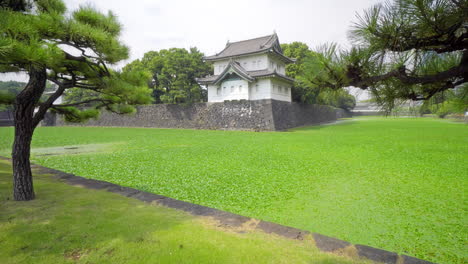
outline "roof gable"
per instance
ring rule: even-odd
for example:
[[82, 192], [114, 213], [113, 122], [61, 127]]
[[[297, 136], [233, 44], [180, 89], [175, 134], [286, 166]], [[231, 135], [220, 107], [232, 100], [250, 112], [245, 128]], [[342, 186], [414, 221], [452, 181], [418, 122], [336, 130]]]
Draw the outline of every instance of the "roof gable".
[[277, 34], [275, 34], [257, 38], [235, 42], [228, 42], [223, 50], [215, 55], [209, 56], [203, 58], [208, 61], [241, 56], [259, 53], [266, 52], [271, 50], [287, 59], [291, 62], [293, 62], [293, 60], [285, 57], [282, 53], [282, 51]]
[[256, 80], [250, 76], [247, 71], [243, 68], [236, 62], [232, 60], [231, 59], [228, 65], [224, 70], [213, 82], [214, 84], [218, 84], [220, 82], [228, 75], [233, 72], [243, 79], [250, 82]]

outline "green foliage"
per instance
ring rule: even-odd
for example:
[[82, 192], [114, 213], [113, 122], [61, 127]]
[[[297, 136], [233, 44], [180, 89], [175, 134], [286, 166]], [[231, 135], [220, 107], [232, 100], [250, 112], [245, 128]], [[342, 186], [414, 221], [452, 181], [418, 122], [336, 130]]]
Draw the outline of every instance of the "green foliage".
[[65, 121], [70, 122], [76, 123], [83, 122], [91, 118], [97, 118], [100, 112], [95, 109], [81, 109], [81, 110], [74, 107], [61, 107], [59, 111], [61, 111], [58, 113], [64, 114], [65, 120]]
[[195, 48], [192, 48], [188, 51], [182, 48], [172, 48], [167, 50], [153, 51], [147, 52], [141, 60], [135, 60], [123, 68], [124, 72], [133, 70], [146, 71], [150, 72], [152, 76], [151, 80], [148, 82], [148, 86], [153, 90], [153, 95], [156, 103], [190, 103], [206, 101], [206, 93], [195, 80], [196, 78], [203, 77], [210, 72], [210, 66], [203, 62], [203, 54]]
[[339, 50], [334, 43], [318, 50], [322, 56], [312, 56], [306, 66], [306, 79], [315, 86], [330, 89], [339, 89], [343, 87], [353, 86], [370, 91], [376, 101], [389, 112], [403, 100], [425, 101], [448, 90], [452, 90], [466, 82], [468, 57], [465, 40], [468, 36], [468, 25], [465, 20], [468, 15], [468, 1], [438, 0], [394, 0], [373, 6], [358, 16], [349, 35], [354, 45], [348, 50]]
[[12, 81], [0, 81], [0, 91], [4, 92], [7, 91], [10, 93], [17, 94], [26, 86], [26, 83], [22, 82]]
[[[285, 56], [296, 59], [296, 63], [288, 64], [286, 67], [286, 75], [292, 78], [296, 78], [303, 72], [304, 68], [304, 60], [312, 53], [307, 44], [300, 42], [295, 42], [288, 44], [281, 44], [281, 47]], [[298, 102], [307, 102], [309, 98], [310, 94], [305, 86], [300, 84], [299, 82], [295, 81], [292, 88], [292, 100]]]
[[0, 92], [0, 105], [11, 105], [15, 98], [15, 95], [1, 91]]
[[15, 99], [15, 95], [11, 93], [5, 92], [0, 90], [0, 111], [12, 110], [13, 109], [12, 105]]
[[286, 70], [289, 77], [294, 78], [300, 74], [303, 70], [303, 65], [304, 59], [312, 54], [312, 52], [309, 48], [307, 44], [300, 42], [293, 42], [291, 43], [281, 44], [281, 47], [285, 56], [296, 59], [296, 62], [286, 65]]
[[[63, 100], [67, 103], [78, 103], [84, 101], [89, 101], [95, 98], [99, 98], [101, 94], [95, 91], [77, 88], [69, 88], [64, 94]], [[90, 106], [98, 104], [96, 103], [92, 103], [92, 102], [87, 104], [83, 104], [83, 106]]]
[[[90, 6], [82, 6], [68, 13], [62, 0], [39, 0], [37, 1], [28, 1], [23, 5], [14, 8], [12, 2], [0, 4], [0, 33], [2, 37], [0, 41], [0, 72], [23, 71], [30, 72], [32, 68], [47, 70], [47, 78], [57, 86], [53, 89], [58, 96], [65, 91], [65, 105], [54, 105], [46, 103], [50, 95], [43, 96], [39, 103], [40, 109], [36, 115], [44, 114], [48, 107], [59, 113], [65, 114], [68, 121], [78, 122], [96, 116], [96, 111], [102, 108], [120, 113], [129, 113], [134, 111], [132, 105], [151, 103], [151, 90], [146, 87], [146, 81], [149, 77], [147, 73], [132, 71], [124, 73], [118, 72], [108, 69], [107, 64], [114, 64], [128, 57], [128, 48], [121, 43], [119, 39], [122, 27], [113, 13], [102, 14]], [[84, 111], [80, 108], [74, 108], [81, 105], [94, 108]], [[23, 9], [23, 13], [14, 11]], [[38, 90], [42, 87], [33, 87]]]
[[340, 89], [336, 91], [331, 91], [327, 89], [323, 89], [316, 84], [317, 79], [323, 78], [325, 77], [319, 75], [326, 74], [326, 71], [320, 71], [319, 68], [322, 65], [314, 65], [312, 64], [318, 60], [311, 59], [317, 56], [323, 56], [323, 54], [317, 52], [311, 51], [305, 43], [298, 42], [294, 42], [290, 44], [282, 44], [283, 53], [287, 56], [296, 59], [295, 63], [286, 66], [286, 72], [288, 76], [296, 79], [296, 80], [292, 88], [292, 97], [293, 101], [302, 102], [313, 104], [321, 104], [330, 105], [348, 110], [354, 109], [355, 103], [355, 98], [344, 89]]
[[429, 100], [425, 101], [420, 110], [420, 114], [436, 114], [438, 117], [443, 118], [450, 114], [464, 114], [468, 109], [468, 85], [464, 84], [451, 91], [446, 91], [435, 96]]
[[10, 188], [12, 181], [11, 166], [4, 161], [0, 161], [0, 198], [1, 202], [0, 227], [0, 240], [9, 242], [3, 244], [0, 257], [3, 263], [33, 263], [38, 264], [83, 262], [84, 263], [205, 263], [271, 263], [275, 262], [290, 263], [367, 263], [362, 260], [353, 260], [320, 252], [309, 239], [301, 241], [282, 238], [261, 232], [251, 231], [242, 235], [217, 228], [208, 221], [166, 207], [150, 205], [135, 199], [103, 191], [91, 190], [68, 185], [49, 176], [35, 173], [34, 177], [39, 199], [26, 203], [19, 203], [11, 200]]
[[14, 101], [17, 94], [25, 87], [26, 83], [14, 81], [0, 81], [0, 111], [11, 110], [13, 109], [12, 105]]
[[447, 101], [442, 103], [438, 106], [437, 107], [435, 113], [438, 117], [443, 118], [447, 115], [453, 112], [453, 106], [451, 102], [449, 101]]
[[333, 101], [329, 103], [331, 105], [340, 108], [350, 111], [356, 106], [356, 101], [355, 97], [348, 93], [347, 91], [343, 90], [339, 90], [335, 92], [339, 94], [336, 94], [332, 99]]
[[[464, 212], [465, 202], [462, 198], [467, 190], [466, 181], [468, 146], [467, 125], [437, 119], [421, 118], [364, 118], [333, 125], [310, 127], [282, 133], [131, 128], [77, 127], [44, 127], [37, 130], [33, 143], [33, 162], [86, 177], [113, 182], [187, 201], [316, 232], [358, 243], [411, 255], [439, 263], [458, 263], [466, 259], [465, 251], [467, 227]], [[0, 128], [0, 155], [9, 155], [13, 129]], [[50, 155], [64, 146], [77, 146], [75, 154]], [[108, 143], [94, 152], [88, 151], [91, 145]]]

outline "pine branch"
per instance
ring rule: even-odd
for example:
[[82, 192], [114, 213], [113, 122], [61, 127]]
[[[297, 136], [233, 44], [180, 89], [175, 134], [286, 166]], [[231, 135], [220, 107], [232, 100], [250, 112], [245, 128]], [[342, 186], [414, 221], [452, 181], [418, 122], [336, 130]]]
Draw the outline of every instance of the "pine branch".
[[53, 107], [65, 107], [76, 106], [85, 104], [89, 103], [98, 102], [109, 104], [112, 104], [113, 102], [112, 100], [102, 99], [89, 99], [87, 100], [86, 100], [74, 103], [64, 104], [57, 105], [53, 105]]
[[54, 101], [62, 95], [66, 88], [65, 84], [64, 86], [59, 86], [57, 90], [43, 103], [40, 105], [38, 111], [34, 114], [33, 121], [33, 127], [35, 128], [40, 122], [44, 117], [47, 111], [52, 105]]

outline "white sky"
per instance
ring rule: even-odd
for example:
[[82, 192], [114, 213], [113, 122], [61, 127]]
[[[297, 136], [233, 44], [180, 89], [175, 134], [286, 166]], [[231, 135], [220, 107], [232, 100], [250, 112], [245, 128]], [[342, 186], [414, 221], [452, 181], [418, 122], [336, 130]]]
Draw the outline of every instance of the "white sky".
[[222, 50], [228, 40], [234, 41], [252, 38], [272, 34], [275, 29], [281, 42], [286, 43], [297, 41], [304, 42], [312, 47], [328, 42], [337, 42], [343, 45], [347, 44], [346, 34], [357, 13], [383, 0], [234, 0], [229, 1], [221, 0], [135, 0], [131, 1], [125, 0], [65, 0], [69, 10], [73, 10], [84, 4], [89, 4], [102, 11], [112, 10], [118, 17], [124, 28], [122, 39], [131, 49], [131, 60], [141, 58], [146, 51], [157, 50], [174, 47], [185, 48], [196, 46], [208, 56]]
[[[335, 42], [344, 47], [348, 46], [347, 32], [355, 19], [355, 15], [383, 0], [229, 0], [132, 0], [64, 0], [70, 12], [82, 5], [88, 4], [103, 12], [112, 10], [123, 26], [122, 41], [131, 48], [130, 59], [116, 66], [121, 67], [134, 59], [141, 58], [146, 51], [165, 49], [173, 47], [184, 48], [197, 47], [207, 55], [211, 55], [222, 50], [227, 41], [237, 41], [272, 34], [275, 30], [278, 35], [281, 43], [289, 43], [295, 41], [304, 42], [312, 48], [327, 42]], [[12, 80], [25, 79], [16, 74], [0, 74], [0, 80]]]

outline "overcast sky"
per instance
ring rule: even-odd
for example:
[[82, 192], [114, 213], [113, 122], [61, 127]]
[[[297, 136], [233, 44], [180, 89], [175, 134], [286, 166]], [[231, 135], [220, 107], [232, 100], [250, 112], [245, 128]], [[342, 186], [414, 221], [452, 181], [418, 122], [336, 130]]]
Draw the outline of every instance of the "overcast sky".
[[93, 1], [81, 0], [65, 0], [69, 10], [73, 10], [84, 4], [89, 4], [102, 11], [112, 10], [118, 17], [124, 28], [122, 39], [131, 49], [131, 60], [142, 57], [145, 52], [152, 50], [157, 50], [174, 47], [185, 48], [196, 46], [207, 55], [211, 55], [223, 49], [227, 41], [234, 41], [258, 37], [271, 34], [276, 31], [282, 43], [297, 41], [305, 42], [312, 47], [328, 42], [337, 42], [343, 45], [347, 44], [346, 34], [357, 12], [361, 12], [382, 0], [237, 0], [233, 1], [217, 0], [197, 0], [193, 1], [183, 0], [97, 0]]
[[[230, 0], [131, 0], [64, 0], [70, 12], [82, 5], [90, 5], [103, 12], [110, 10], [115, 13], [123, 26], [122, 41], [129, 46], [131, 51], [129, 60], [119, 64], [118, 68], [133, 60], [142, 57], [146, 51], [165, 49], [173, 47], [184, 48], [197, 47], [207, 55], [211, 55], [222, 50], [227, 41], [237, 41], [272, 34], [275, 30], [282, 44], [297, 41], [306, 43], [312, 48], [327, 42], [336, 42], [345, 47], [349, 44], [347, 37], [347, 32], [355, 19], [356, 14], [383, 0]], [[16, 75], [2, 75], [0, 79], [19, 79]]]

